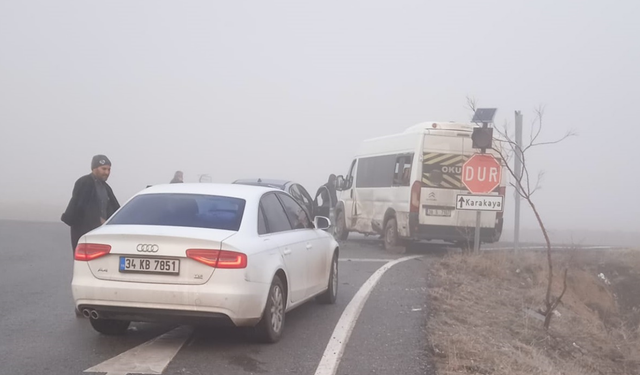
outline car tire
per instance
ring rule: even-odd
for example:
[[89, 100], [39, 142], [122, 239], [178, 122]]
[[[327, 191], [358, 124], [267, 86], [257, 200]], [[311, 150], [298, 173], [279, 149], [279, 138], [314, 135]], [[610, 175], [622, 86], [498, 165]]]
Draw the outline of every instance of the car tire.
[[268, 343], [274, 343], [280, 340], [284, 329], [286, 304], [286, 292], [279, 276], [275, 276], [270, 287], [264, 311], [261, 320], [255, 327], [256, 333], [256, 338], [259, 342]]
[[337, 239], [343, 241], [347, 240], [348, 236], [349, 236], [349, 232], [346, 227], [346, 219], [344, 213], [344, 211], [340, 210], [337, 215], [336, 220], [335, 235]]
[[392, 253], [397, 253], [401, 254], [406, 252], [406, 248], [399, 238], [398, 233], [397, 226], [397, 222], [395, 218], [390, 218], [385, 225], [384, 238], [383, 237], [384, 242], [385, 250]]
[[329, 273], [328, 289], [323, 293], [317, 296], [316, 299], [319, 303], [324, 304], [335, 304], [337, 296], [338, 288], [338, 257], [335, 253], [332, 260], [330, 274]]
[[102, 334], [112, 336], [123, 335], [127, 330], [130, 324], [130, 321], [119, 320], [103, 319], [96, 319], [90, 318], [90, 322], [94, 330]]

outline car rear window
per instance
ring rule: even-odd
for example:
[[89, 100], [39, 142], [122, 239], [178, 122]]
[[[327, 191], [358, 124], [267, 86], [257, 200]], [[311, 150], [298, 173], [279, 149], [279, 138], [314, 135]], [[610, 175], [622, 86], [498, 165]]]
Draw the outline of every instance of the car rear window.
[[111, 219], [108, 224], [115, 225], [147, 225], [191, 227], [237, 231], [241, 225], [246, 200], [231, 197], [207, 195], [185, 194], [143, 194], [135, 197], [121, 208]]

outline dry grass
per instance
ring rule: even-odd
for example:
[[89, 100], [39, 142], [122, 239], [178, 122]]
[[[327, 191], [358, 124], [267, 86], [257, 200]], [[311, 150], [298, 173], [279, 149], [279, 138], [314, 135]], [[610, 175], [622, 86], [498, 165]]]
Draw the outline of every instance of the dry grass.
[[[554, 255], [556, 278], [553, 290], [554, 295], [558, 295], [562, 289], [561, 270], [565, 267], [569, 268], [567, 291], [547, 333], [542, 327], [542, 321], [526, 310], [542, 310], [546, 287], [546, 261], [544, 253], [486, 253], [468, 256], [453, 254], [430, 265], [430, 303], [433, 310], [428, 322], [432, 356], [440, 374], [570, 374], [640, 374], [640, 343], [638, 328], [640, 321], [640, 252], [585, 252], [581, 251]], [[597, 277], [601, 272], [607, 277], [606, 281]]]

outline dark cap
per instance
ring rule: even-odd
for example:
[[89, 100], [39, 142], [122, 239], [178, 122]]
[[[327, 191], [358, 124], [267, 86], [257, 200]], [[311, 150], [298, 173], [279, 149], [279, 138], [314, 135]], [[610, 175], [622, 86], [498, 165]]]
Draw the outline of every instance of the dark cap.
[[91, 167], [92, 170], [99, 167], [104, 166], [106, 165], [111, 166], [111, 161], [104, 155], [96, 155], [92, 158]]

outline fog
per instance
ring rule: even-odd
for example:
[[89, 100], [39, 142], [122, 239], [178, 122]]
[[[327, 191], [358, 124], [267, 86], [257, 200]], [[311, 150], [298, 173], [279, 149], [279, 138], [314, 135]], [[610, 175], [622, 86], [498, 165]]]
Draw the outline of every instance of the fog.
[[[90, 172], [91, 156], [104, 152], [114, 164], [109, 182], [121, 203], [149, 184], [168, 183], [177, 169], [185, 172], [185, 181], [197, 181], [200, 174], [209, 174], [215, 183], [250, 177], [283, 178], [299, 181], [313, 194], [330, 173], [345, 174], [361, 140], [394, 133], [424, 121], [468, 121], [472, 115], [466, 107], [466, 96], [475, 97], [481, 107], [498, 107], [496, 123], [513, 122], [514, 110], [522, 110], [526, 125], [533, 121], [533, 109], [542, 103], [547, 107], [542, 139], [555, 139], [571, 129], [580, 134], [560, 144], [537, 149], [527, 157], [531, 172], [546, 171], [542, 189], [533, 197], [548, 226], [555, 229], [637, 231], [640, 206], [632, 192], [640, 183], [635, 156], [640, 140], [636, 108], [640, 100], [640, 3], [636, 1], [603, 2], [511, 1], [362, 1], [358, 2], [208, 1], [2, 1], [0, 9], [0, 218], [56, 221], [67, 204], [75, 179]], [[535, 227], [533, 215], [525, 209], [522, 227]], [[506, 226], [512, 226], [513, 202], [507, 199]]]

